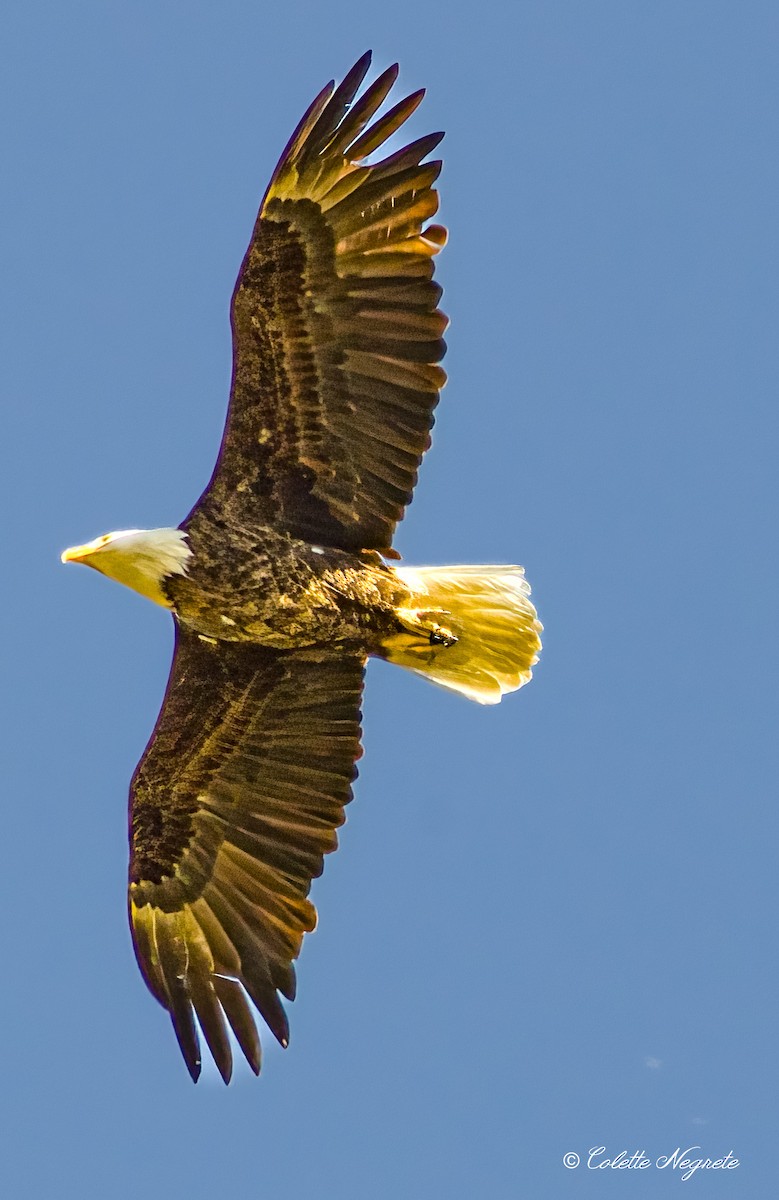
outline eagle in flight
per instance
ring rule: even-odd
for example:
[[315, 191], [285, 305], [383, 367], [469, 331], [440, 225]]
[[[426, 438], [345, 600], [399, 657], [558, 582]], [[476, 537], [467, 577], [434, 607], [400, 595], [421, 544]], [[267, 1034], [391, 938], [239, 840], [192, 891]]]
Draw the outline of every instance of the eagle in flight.
[[284, 151], [265, 195], [232, 297], [233, 372], [227, 420], [216, 466], [204, 493], [178, 528], [116, 531], [64, 552], [62, 560], [91, 566], [173, 612], [175, 652], [161, 713], [130, 787], [129, 913], [135, 953], [147, 986], [168, 1012], [192, 1079], [201, 1072], [199, 1025], [225, 1083], [232, 1074], [231, 1031], [255, 1074], [260, 1072], [261, 1052], [252, 1003], [283, 1047], [288, 1043], [288, 1020], [279, 996], [295, 998], [294, 961], [317, 916], [308, 894], [327, 854], [335, 849], [360, 754], [360, 703], [366, 659], [372, 655], [411, 669], [478, 702], [490, 704], [528, 681], [540, 647], [540, 629], [521, 567], [512, 566], [399, 567], [391, 539], [412, 494], [445, 375], [441, 287], [433, 281], [433, 258], [445, 243], [445, 229], [434, 223], [440, 161], [427, 159], [444, 135], [431, 133], [376, 161], [371, 157], [415, 111], [424, 92], [414, 93], [376, 117], [398, 76], [392, 65], [357, 96], [371, 60], [365, 53], [337, 87], [330, 82], [310, 105]]

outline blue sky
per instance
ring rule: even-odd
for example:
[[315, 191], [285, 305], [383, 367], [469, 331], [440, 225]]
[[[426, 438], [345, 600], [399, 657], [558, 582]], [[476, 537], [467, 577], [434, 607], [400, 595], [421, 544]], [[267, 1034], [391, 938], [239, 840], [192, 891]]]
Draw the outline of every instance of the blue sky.
[[[2, 344], [5, 626], [2, 1073], [3, 1175], [12, 1196], [136, 1197], [140, 1194], [392, 1198], [664, 1196], [678, 1184], [669, 1171], [565, 1170], [562, 1155], [599, 1146], [658, 1157], [697, 1143], [711, 1159], [733, 1152], [743, 1165], [687, 1182], [700, 1196], [765, 1197], [775, 1188], [777, 954], [776, 863], [776, 543], [779, 11], [769, 2], [568, 0], [462, 5], [310, 3], [46, 3], [7, 4], [0, 19]], [[412, 133], [445, 128], [442, 216], [452, 237], [438, 264], [451, 324], [448, 384], [419, 491], [397, 541], [408, 562], [522, 561], [546, 628], [545, 653], [531, 687], [486, 711], [381, 664], [370, 668], [365, 710], [365, 759], [339, 852], [314, 890], [321, 926], [303, 947], [289, 1051], [269, 1049], [261, 1079], [242, 1071], [228, 1090], [210, 1073], [193, 1089], [166, 1019], [137, 975], [125, 919], [126, 787], [156, 716], [168, 668], [172, 629], [165, 613], [92, 573], [59, 566], [61, 548], [111, 529], [176, 524], [208, 479], [221, 431], [229, 378], [228, 298], [270, 170], [301, 112], [326, 79], [341, 75], [370, 46], [378, 69], [399, 58], [403, 88], [429, 87]]]

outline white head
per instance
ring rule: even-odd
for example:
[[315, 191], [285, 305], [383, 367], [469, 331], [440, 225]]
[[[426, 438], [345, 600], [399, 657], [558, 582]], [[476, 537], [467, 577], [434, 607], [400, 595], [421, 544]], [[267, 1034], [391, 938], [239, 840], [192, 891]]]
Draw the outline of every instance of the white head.
[[126, 530], [103, 535], [84, 545], [67, 549], [61, 556], [62, 562], [81, 562], [129, 587], [164, 607], [172, 607], [162, 588], [163, 579], [171, 575], [187, 573], [192, 552], [186, 543], [186, 534], [179, 529], [161, 528], [152, 530]]

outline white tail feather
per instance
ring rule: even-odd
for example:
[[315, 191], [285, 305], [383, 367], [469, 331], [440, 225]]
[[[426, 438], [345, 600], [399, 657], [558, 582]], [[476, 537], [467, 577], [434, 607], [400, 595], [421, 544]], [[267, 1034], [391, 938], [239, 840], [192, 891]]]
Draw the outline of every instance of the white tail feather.
[[[393, 636], [383, 644], [387, 659], [428, 677], [433, 682], [483, 704], [497, 704], [505, 693], [516, 690], [530, 680], [541, 646], [539, 634], [543, 630], [529, 597], [530, 589], [521, 566], [452, 566], [419, 568], [395, 567], [397, 575], [413, 591], [412, 599], [400, 615], [407, 618], [407, 632]], [[447, 645], [438, 639], [431, 645], [430, 633], [439, 627], [442, 635], [453, 634], [457, 643]]]

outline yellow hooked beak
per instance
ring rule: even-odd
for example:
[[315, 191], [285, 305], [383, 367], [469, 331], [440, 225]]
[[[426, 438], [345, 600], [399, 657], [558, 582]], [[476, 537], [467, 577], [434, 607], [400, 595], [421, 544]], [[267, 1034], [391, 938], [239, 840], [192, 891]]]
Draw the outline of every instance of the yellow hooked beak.
[[61, 563], [78, 562], [85, 562], [90, 556], [100, 549], [106, 544], [104, 538], [98, 538], [86, 544], [69, 548], [64, 551], [61, 555]]

